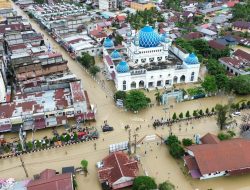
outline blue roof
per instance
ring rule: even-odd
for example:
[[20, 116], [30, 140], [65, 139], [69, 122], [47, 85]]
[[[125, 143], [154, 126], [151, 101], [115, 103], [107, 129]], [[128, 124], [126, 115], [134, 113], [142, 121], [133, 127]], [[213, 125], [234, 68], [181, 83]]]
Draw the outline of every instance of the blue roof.
[[184, 59], [186, 60], [184, 60], [186, 64], [199, 64], [199, 61], [197, 56], [193, 53], [189, 54], [190, 55], [186, 58]]
[[111, 54], [111, 58], [116, 59], [121, 57], [119, 52], [116, 50], [114, 50]]
[[107, 37], [104, 41], [103, 46], [107, 48], [111, 47], [115, 46], [114, 45], [113, 41], [109, 38]]
[[139, 43], [140, 47], [146, 47], [144, 48], [151, 47], [155, 47], [159, 45], [160, 43], [160, 39], [161, 41], [159, 34], [155, 31], [154, 30], [151, 26], [146, 26], [142, 28], [139, 33]]
[[161, 40], [161, 42], [166, 42], [166, 43], [170, 41], [168, 37], [169, 37], [167, 33], [166, 32], [164, 33], [160, 36]]
[[121, 61], [116, 67], [117, 72], [120, 73], [125, 73], [129, 71], [129, 66], [127, 62], [125, 61]]

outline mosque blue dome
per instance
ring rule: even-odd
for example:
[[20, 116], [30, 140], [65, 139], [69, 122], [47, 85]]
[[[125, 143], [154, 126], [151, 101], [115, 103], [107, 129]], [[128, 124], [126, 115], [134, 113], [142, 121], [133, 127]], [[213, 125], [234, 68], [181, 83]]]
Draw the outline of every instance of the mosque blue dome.
[[114, 50], [111, 54], [111, 58], [116, 59], [121, 57], [119, 52], [116, 50]]
[[125, 73], [129, 71], [129, 66], [127, 62], [125, 61], [121, 61], [116, 67], [117, 72], [120, 73]]
[[161, 39], [158, 33], [155, 31], [154, 30], [151, 26], [146, 26], [142, 28], [139, 32], [139, 43], [140, 47], [144, 47], [146, 48], [151, 47], [155, 47], [159, 45], [161, 40]]
[[103, 46], [107, 48], [113, 47], [114, 45], [113, 41], [109, 38], [107, 37], [104, 41]]
[[184, 62], [185, 60], [185, 63], [190, 64], [199, 64], [199, 61], [197, 56], [193, 53], [189, 54], [190, 55], [186, 58], [185, 58]]

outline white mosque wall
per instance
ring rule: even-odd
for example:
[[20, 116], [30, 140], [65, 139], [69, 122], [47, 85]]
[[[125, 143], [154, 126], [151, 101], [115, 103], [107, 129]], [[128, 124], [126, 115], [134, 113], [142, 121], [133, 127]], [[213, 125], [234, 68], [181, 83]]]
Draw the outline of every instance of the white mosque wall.
[[157, 88], [170, 87], [174, 84], [185, 83], [197, 82], [198, 78], [199, 71], [199, 67], [194, 67], [196, 68], [190, 68], [178, 69], [178, 70], [174, 68], [159, 70], [149, 71], [142, 72], [142, 74], [132, 75], [131, 72], [127, 73], [116, 73], [116, 82], [115, 80], [117, 90], [128, 91], [128, 90], [144, 88], [153, 89]]
[[[168, 46], [164, 48], [163, 46], [148, 48], [143, 48], [137, 47], [132, 44], [127, 50], [128, 56], [134, 63], [140, 65], [140, 64], [144, 64], [154, 62], [164, 61], [168, 59]], [[136, 52], [138, 53], [135, 53]]]
[[180, 49], [173, 45], [169, 47], [170, 52], [171, 51], [178, 57], [183, 61], [189, 54], [184, 52]]

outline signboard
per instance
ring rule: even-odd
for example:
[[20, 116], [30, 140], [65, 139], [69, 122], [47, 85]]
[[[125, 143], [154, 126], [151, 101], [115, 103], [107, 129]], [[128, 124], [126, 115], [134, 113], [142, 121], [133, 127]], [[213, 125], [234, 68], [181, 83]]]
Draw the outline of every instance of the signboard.
[[118, 144], [113, 144], [109, 145], [109, 151], [110, 153], [118, 151], [127, 150], [128, 150], [128, 141], [123, 141], [125, 142], [117, 143]]

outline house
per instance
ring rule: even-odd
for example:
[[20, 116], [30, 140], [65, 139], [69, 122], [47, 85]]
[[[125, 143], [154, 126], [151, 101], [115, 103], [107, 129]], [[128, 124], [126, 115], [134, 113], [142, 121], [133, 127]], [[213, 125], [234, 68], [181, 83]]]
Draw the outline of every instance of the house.
[[208, 45], [212, 48], [219, 50], [223, 50], [226, 49], [226, 45], [220, 43], [215, 40], [210, 40], [208, 43]]
[[56, 171], [51, 169], [47, 169], [40, 173], [40, 174], [38, 177], [38, 179], [31, 180], [27, 185], [27, 190], [74, 190], [73, 183], [73, 177], [71, 173], [60, 174], [56, 174]]
[[138, 170], [138, 165], [136, 160], [132, 159], [130, 159], [128, 155], [120, 151], [111, 154], [104, 158], [102, 162], [103, 162], [103, 167], [98, 170], [98, 174], [99, 180], [102, 184], [106, 184], [113, 189], [118, 189], [123, 188], [128, 186], [132, 186], [134, 178], [136, 177], [139, 169]]
[[197, 31], [203, 34], [206, 38], [211, 39], [215, 39], [217, 37], [217, 33], [209, 29], [201, 27], [197, 27]]
[[250, 54], [242, 50], [239, 49], [235, 51], [231, 57], [223, 57], [219, 59], [219, 62], [223, 65], [224, 65], [226, 69], [228, 72], [237, 76], [238, 75], [245, 75], [250, 74]]
[[206, 179], [223, 176], [229, 176], [234, 175], [245, 174], [250, 172], [250, 153], [249, 151], [250, 141], [245, 139], [238, 138], [229, 140], [221, 141], [215, 136], [211, 134], [206, 134], [201, 140], [202, 144], [194, 145], [186, 147], [186, 151], [187, 155], [184, 158], [184, 164], [188, 169], [190, 174], [193, 178], [200, 179]]
[[246, 32], [250, 33], [250, 22], [242, 21], [235, 21], [237, 22], [233, 22], [232, 27], [233, 30], [235, 31]]
[[198, 39], [203, 37], [204, 35], [202, 33], [198, 32], [191, 32], [187, 34], [182, 37], [188, 40]]
[[139, 11], [149, 10], [154, 7], [155, 7], [155, 4], [151, 3], [143, 3], [131, 2], [130, 5], [131, 8], [136, 10]]

